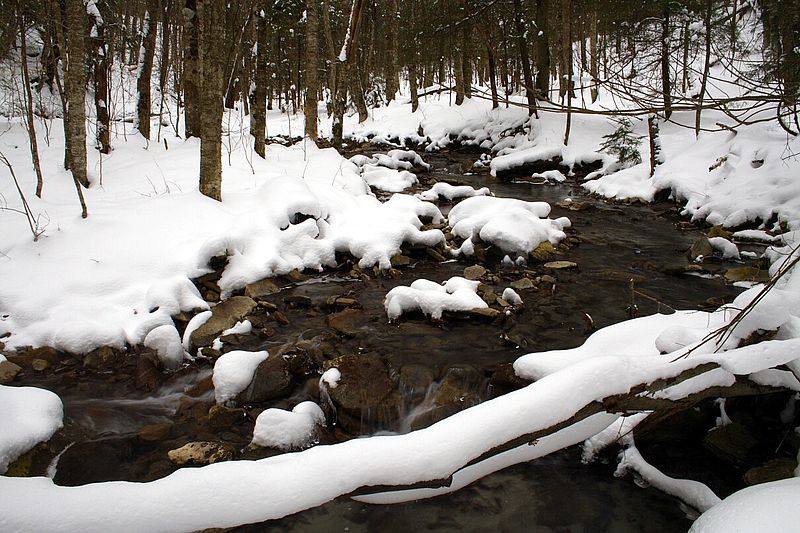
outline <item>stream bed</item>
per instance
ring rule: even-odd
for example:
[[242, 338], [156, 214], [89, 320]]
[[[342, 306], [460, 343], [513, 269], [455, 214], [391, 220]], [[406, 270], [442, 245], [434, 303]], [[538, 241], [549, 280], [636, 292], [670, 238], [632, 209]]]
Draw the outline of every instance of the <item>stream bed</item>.
[[[348, 267], [287, 282], [271, 301], [287, 319], [267, 338], [241, 335], [231, 349], [270, 350], [325, 334], [337, 353], [373, 353], [394, 370], [423, 367], [436, 380], [452, 366], [467, 366], [483, 376], [468, 393], [479, 402], [507, 391], [509, 384], [490, 377], [525, 353], [579, 346], [594, 330], [636, 316], [679, 309], [711, 308], [732, 300], [742, 289], [726, 283], [723, 277], [664, 274], [665, 266], [688, 263], [685, 252], [704, 232], [681, 222], [674, 204], [613, 204], [584, 195], [577, 183], [498, 182], [487, 175], [464, 173], [478, 157], [478, 152], [453, 150], [424, 156], [434, 169], [420, 179], [428, 184], [435, 179], [490, 188], [495, 195], [553, 204], [552, 218], [567, 216], [571, 221], [576, 244], [560, 252], [555, 259], [577, 262], [577, 268], [550, 272], [535, 264], [522, 267], [486, 263], [500, 291], [525, 273], [552, 276], [556, 281], [520, 291], [525, 307], [507, 320], [490, 322], [451, 317], [438, 324], [416, 315], [389, 324], [382, 304], [388, 290], [422, 277], [439, 282], [460, 274], [474, 261], [439, 262], [419, 256], [393, 276], [367, 276], [359, 280], [346, 275]], [[423, 501], [387, 506], [372, 506], [343, 498], [284, 519], [237, 528], [233, 531], [537, 531], [570, 532], [595, 531], [685, 531], [690, 523], [678, 500], [650, 488], [639, 488], [629, 479], [615, 479], [613, 462], [582, 465], [579, 450], [570, 449], [495, 473], [454, 494]], [[144, 481], [167, 475], [176, 469], [166, 458], [166, 451], [193, 440], [222, 440], [244, 450], [252, 434], [252, 420], [263, 407], [290, 408], [301, 400], [319, 400], [313, 378], [289, 396], [248, 411], [246, 423], [222, 430], [209, 428], [206, 414], [213, 400], [209, 385], [210, 363], [198, 363], [172, 375], [154, 392], [144, 393], [136, 385], [141, 368], [131, 361], [105, 371], [84, 371], [76, 361], [49, 372], [22, 372], [19, 384], [45, 387], [61, 395], [65, 406], [65, 427], [52, 446], [91, 443], [58, 464], [56, 477], [71, 485], [113, 479]], [[427, 395], [404, 394], [401, 411], [363, 422], [360, 436], [379, 431], [404, 431], [436, 421], [418, 416]], [[343, 294], [358, 300], [365, 318], [354, 326], [354, 335], [333, 335], [324, 303]], [[162, 428], [163, 435], [147, 440], [142, 437], [142, 428]], [[321, 443], [337, 442], [342, 436], [334, 432]], [[243, 459], [267, 456], [244, 451]], [[579, 210], [561, 202], [568, 197]], [[719, 268], [738, 265], [719, 262]]]

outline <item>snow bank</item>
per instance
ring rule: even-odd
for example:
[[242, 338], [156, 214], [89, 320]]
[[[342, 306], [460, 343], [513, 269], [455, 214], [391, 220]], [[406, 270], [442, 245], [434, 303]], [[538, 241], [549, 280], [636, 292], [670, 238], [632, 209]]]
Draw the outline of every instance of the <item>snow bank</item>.
[[290, 411], [273, 408], [266, 409], [256, 418], [252, 444], [259, 446], [277, 448], [283, 450], [301, 449], [311, 445], [316, 438], [318, 426], [325, 425], [325, 416], [320, 407], [313, 402], [307, 401], [299, 404]]
[[485, 308], [489, 306], [476, 292], [480, 282], [468, 280], [461, 277], [453, 277], [441, 284], [424, 279], [415, 280], [409, 287], [399, 286], [389, 291], [385, 297], [384, 306], [390, 320], [394, 320], [407, 312], [419, 311], [435, 319], [440, 319], [444, 311], [466, 311], [477, 308]]
[[496, 245], [505, 252], [521, 255], [526, 255], [545, 240], [555, 244], [566, 237], [563, 229], [570, 226], [569, 219], [562, 217], [554, 220], [546, 218], [550, 211], [550, 205], [544, 202], [528, 202], [511, 198], [501, 198], [482, 196], [476, 196], [462, 201], [451, 210], [448, 219], [454, 234], [463, 239], [475, 242], [478, 237], [481, 241]]
[[60, 398], [52, 392], [42, 389], [30, 387], [15, 387], [0, 385], [0, 463], [0, 474], [4, 473], [12, 462], [39, 443], [47, 440], [59, 429], [63, 426], [63, 407]]
[[242, 351], [236, 351], [225, 353], [215, 361], [212, 380], [214, 385], [216, 403], [224, 404], [232, 400], [241, 392], [246, 389], [252, 380], [255, 370], [261, 362], [267, 359], [269, 355], [267, 351], [254, 352]]
[[439, 182], [434, 184], [431, 188], [415, 195], [418, 199], [434, 202], [443, 199], [447, 201], [453, 201], [454, 199], [465, 198], [476, 196], [487, 196], [491, 194], [489, 188], [485, 187], [477, 189], [467, 185], [455, 186], [445, 182]]
[[695, 521], [690, 530], [691, 533], [713, 533], [790, 531], [800, 523], [800, 508], [797, 504], [800, 493], [800, 477], [783, 480], [761, 484], [743, 489], [726, 498], [722, 502], [705, 512]]

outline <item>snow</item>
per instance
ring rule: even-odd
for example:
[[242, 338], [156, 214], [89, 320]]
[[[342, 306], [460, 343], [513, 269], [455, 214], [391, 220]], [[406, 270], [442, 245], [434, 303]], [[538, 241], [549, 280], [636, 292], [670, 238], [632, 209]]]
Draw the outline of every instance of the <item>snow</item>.
[[[41, 442], [47, 441], [55, 432], [63, 426], [63, 407], [60, 398], [52, 392], [42, 389], [30, 387], [15, 387], [0, 385], [0, 442], [0, 474], [5, 473], [8, 466], [20, 456]], [[0, 518], [0, 526], [2, 526], [2, 518]]]
[[431, 188], [415, 195], [418, 199], [434, 202], [442, 198], [448, 201], [453, 201], [454, 199], [465, 198], [476, 196], [487, 196], [491, 194], [489, 188], [485, 187], [478, 189], [465, 185], [455, 186], [445, 182], [439, 182], [434, 184]]
[[176, 328], [172, 325], [163, 325], [155, 328], [148, 333], [143, 342], [146, 347], [152, 349], [156, 350], [158, 357], [167, 369], [173, 370], [178, 368], [183, 360], [184, 356], [184, 350], [180, 335]]
[[504, 290], [502, 294], [502, 299], [510, 304], [515, 306], [523, 304], [523, 300], [515, 290], [509, 287]]
[[723, 237], [712, 237], [708, 239], [714, 250], [719, 253], [725, 259], [740, 259], [740, 254], [738, 248], [734, 243]]
[[544, 241], [556, 244], [567, 236], [562, 230], [570, 226], [570, 220], [564, 217], [553, 220], [545, 217], [550, 213], [550, 205], [544, 202], [531, 202], [510, 198], [501, 198], [485, 196], [476, 196], [462, 201], [451, 210], [448, 218], [454, 235], [474, 242], [478, 239], [484, 242], [496, 245], [505, 252], [526, 255]]
[[424, 279], [416, 279], [409, 287], [399, 286], [389, 291], [385, 297], [384, 306], [390, 321], [398, 318], [404, 313], [415, 311], [420, 311], [434, 319], [440, 319], [444, 311], [466, 311], [477, 308], [488, 308], [487, 304], [476, 292], [480, 282], [466, 279], [462, 277], [453, 277], [441, 284]]
[[800, 508], [797, 503], [800, 492], [800, 478], [792, 478], [757, 485], [743, 489], [726, 498], [722, 502], [705, 512], [695, 521], [690, 530], [691, 533], [739, 533], [761, 531], [789, 531], [796, 527], [800, 520]]
[[213, 313], [209, 309], [196, 315], [188, 322], [182, 338], [182, 344], [185, 351], [189, 352], [191, 335], [200, 327], [211, 318]]
[[224, 354], [217, 359], [214, 365], [212, 381], [213, 381], [216, 402], [221, 405], [225, 404], [232, 400], [240, 393], [246, 389], [252, 380], [256, 369], [260, 363], [269, 357], [269, 353], [265, 351], [254, 352], [236, 350]]
[[330, 388], [336, 388], [341, 377], [341, 373], [338, 368], [332, 367], [325, 371], [322, 375], [320, 379], [320, 383]]
[[265, 447], [271, 447], [283, 450], [289, 450], [306, 448], [315, 441], [318, 426], [325, 425], [325, 416], [320, 407], [313, 402], [307, 401], [297, 405], [290, 411], [273, 408], [266, 409], [256, 418], [252, 444]]

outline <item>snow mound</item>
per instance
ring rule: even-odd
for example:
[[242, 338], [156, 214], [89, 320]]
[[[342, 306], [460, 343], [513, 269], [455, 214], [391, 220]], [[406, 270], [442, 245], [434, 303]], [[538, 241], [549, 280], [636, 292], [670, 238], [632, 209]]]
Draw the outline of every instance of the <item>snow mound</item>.
[[503, 290], [502, 299], [514, 306], [521, 305], [523, 304], [523, 300], [515, 290], [509, 287]]
[[712, 237], [708, 239], [714, 250], [720, 254], [725, 259], [740, 259], [740, 254], [738, 248], [734, 243], [723, 237]]
[[786, 531], [800, 523], [800, 508], [797, 504], [800, 493], [800, 478], [795, 477], [748, 487], [736, 492], [702, 514], [693, 524], [690, 533], [716, 533], [768, 531]]
[[486, 303], [477, 293], [477, 288], [481, 282], [468, 280], [462, 277], [453, 277], [441, 284], [424, 279], [415, 280], [409, 287], [402, 286], [396, 287], [387, 293], [384, 304], [389, 320], [395, 320], [405, 312], [419, 311], [435, 319], [440, 319], [444, 311], [468, 311], [472, 309], [488, 307]]
[[431, 188], [415, 195], [419, 199], [433, 202], [442, 199], [449, 201], [453, 201], [454, 199], [474, 197], [475, 196], [487, 196], [491, 195], [489, 188], [485, 187], [480, 189], [476, 189], [470, 186], [466, 185], [455, 186], [445, 182], [439, 182], [434, 184]]
[[63, 407], [60, 398], [52, 392], [42, 389], [30, 387], [13, 387], [0, 385], [0, 450], [0, 474], [3, 474], [11, 463], [38, 443], [46, 441], [59, 429], [63, 426]]
[[[563, 229], [570, 226], [569, 218], [563, 217], [554, 220], [545, 218], [550, 212], [550, 205], [544, 202], [530, 202], [509, 198], [501, 198], [482, 196], [476, 196], [462, 201], [451, 210], [448, 218], [454, 234], [463, 239], [473, 241], [478, 237], [481, 241], [496, 245], [505, 252], [511, 254], [526, 255], [544, 241], [556, 244], [566, 237]], [[462, 253], [469, 251], [462, 247]]]
[[321, 408], [313, 402], [307, 401], [299, 404], [290, 411], [274, 408], [265, 409], [256, 419], [252, 443], [259, 446], [277, 448], [283, 450], [293, 450], [305, 448], [312, 444], [316, 438], [318, 426], [325, 425], [325, 417]]
[[148, 333], [144, 340], [144, 345], [148, 348], [156, 350], [158, 356], [166, 368], [170, 370], [174, 370], [178, 368], [183, 360], [184, 356], [184, 349], [180, 335], [176, 328], [172, 325], [163, 325], [155, 328]]
[[547, 146], [532, 146], [517, 150], [507, 154], [495, 157], [490, 163], [491, 175], [496, 177], [501, 174], [529, 164], [545, 161], [556, 160], [560, 162], [562, 158], [562, 146], [549, 145]]
[[411, 172], [404, 170], [397, 170], [370, 165], [366, 165], [364, 169], [362, 176], [370, 186], [383, 191], [390, 192], [400, 192], [408, 188], [417, 183], [417, 177]]
[[231, 351], [219, 357], [215, 362], [212, 379], [214, 387], [216, 402], [221, 405], [233, 400], [239, 393], [246, 389], [252, 380], [255, 370], [261, 362], [267, 359], [269, 355], [267, 351], [254, 352], [242, 351]]

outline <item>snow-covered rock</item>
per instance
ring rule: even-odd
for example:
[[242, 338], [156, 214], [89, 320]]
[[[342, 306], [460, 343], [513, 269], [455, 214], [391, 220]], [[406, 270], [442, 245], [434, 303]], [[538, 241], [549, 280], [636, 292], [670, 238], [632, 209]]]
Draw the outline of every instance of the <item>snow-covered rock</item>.
[[390, 320], [396, 319], [406, 312], [419, 311], [435, 319], [440, 319], [444, 311], [466, 311], [477, 308], [488, 308], [487, 304], [476, 292], [480, 282], [468, 280], [461, 277], [453, 277], [441, 284], [424, 279], [415, 280], [409, 287], [402, 286], [396, 287], [387, 293], [384, 304], [388, 316]]
[[318, 427], [325, 424], [325, 417], [321, 408], [313, 402], [307, 401], [297, 405], [290, 411], [273, 408], [267, 409], [260, 414], [256, 420], [252, 442], [254, 445], [277, 448], [283, 450], [293, 450], [305, 448], [316, 439]]
[[442, 198], [448, 201], [461, 198], [467, 198], [475, 196], [489, 196], [491, 193], [488, 187], [484, 187], [477, 189], [467, 185], [463, 185], [455, 186], [445, 182], [437, 182], [429, 189], [415, 195], [418, 199], [434, 202]]
[[24, 453], [40, 442], [47, 441], [63, 424], [63, 406], [59, 397], [50, 391], [31, 387], [15, 387], [0, 385], [0, 445], [0, 474], [4, 473], [10, 464]]
[[185, 353], [180, 334], [173, 325], [162, 325], [151, 330], [144, 339], [144, 345], [148, 348], [156, 350], [158, 356], [165, 368], [172, 370], [177, 369], [183, 360]]
[[224, 404], [232, 400], [240, 393], [245, 390], [252, 380], [256, 369], [260, 363], [269, 357], [268, 351], [250, 352], [236, 350], [222, 355], [215, 362], [212, 379], [214, 386], [216, 403]]

